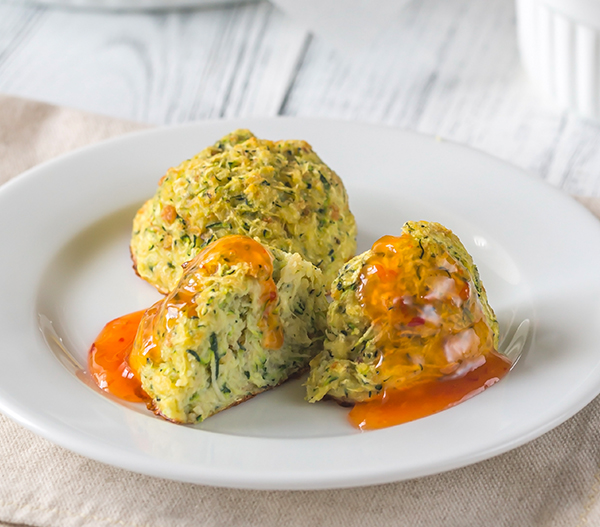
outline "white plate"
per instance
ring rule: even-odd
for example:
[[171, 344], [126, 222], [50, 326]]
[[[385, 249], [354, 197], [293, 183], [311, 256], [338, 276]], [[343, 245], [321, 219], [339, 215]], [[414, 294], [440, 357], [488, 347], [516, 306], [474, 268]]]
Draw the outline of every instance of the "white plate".
[[[60, 445], [94, 459], [145, 474], [211, 485], [268, 489], [324, 488], [373, 484], [421, 476], [459, 467], [505, 452], [544, 433], [574, 414], [600, 392], [600, 271], [600, 222], [575, 202], [511, 166], [467, 148], [391, 128], [301, 119], [252, 120], [201, 123], [134, 134], [81, 150], [31, 170], [0, 189], [0, 222], [2, 246], [0, 341], [0, 410], [26, 427]], [[148, 306], [159, 295], [132, 272], [128, 251], [130, 225], [135, 209], [155, 191], [157, 181], [167, 168], [187, 158], [240, 125], [265, 138], [304, 138], [344, 178], [359, 227], [359, 250], [364, 250], [382, 234], [397, 234], [406, 219], [439, 221], [455, 231], [473, 255], [498, 315], [505, 344], [519, 321], [529, 318], [533, 329], [528, 353], [502, 382], [462, 405], [421, 420], [383, 430], [359, 433], [346, 422], [346, 410], [332, 403], [305, 404], [300, 382], [293, 382], [207, 420], [197, 427], [177, 426], [150, 415], [141, 405], [124, 405], [89, 386], [76, 365], [85, 365], [88, 348], [103, 325], [112, 318]]]

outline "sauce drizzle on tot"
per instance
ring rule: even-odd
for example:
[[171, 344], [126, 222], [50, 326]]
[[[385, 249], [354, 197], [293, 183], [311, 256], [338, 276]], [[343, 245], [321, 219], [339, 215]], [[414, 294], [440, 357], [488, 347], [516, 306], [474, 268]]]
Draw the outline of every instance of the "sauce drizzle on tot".
[[273, 278], [273, 263], [271, 255], [261, 244], [246, 236], [235, 235], [224, 237], [210, 244], [192, 260], [184, 265], [184, 276], [176, 289], [147, 310], [123, 316], [107, 324], [95, 341], [89, 353], [90, 372], [100, 388], [128, 401], [148, 401], [148, 396], [143, 392], [138, 373], [147, 360], [160, 362], [160, 339], [156, 334], [171, 331], [177, 318], [182, 314], [190, 317], [198, 316], [193, 298], [203, 287], [201, 276], [213, 276], [221, 265], [247, 264], [247, 274], [257, 279], [261, 286], [260, 302], [265, 306], [260, 324], [263, 335], [263, 345], [269, 349], [278, 349], [283, 345], [284, 335], [279, 316], [273, 311], [277, 303], [277, 288]]
[[447, 251], [425, 251], [420, 241], [405, 233], [401, 237], [384, 236], [373, 245], [373, 254], [361, 270], [357, 295], [364, 312], [372, 321], [376, 331], [376, 343], [379, 355], [377, 370], [383, 388], [381, 393], [365, 402], [356, 404], [348, 417], [354, 425], [362, 429], [374, 429], [396, 425], [433, 414], [455, 405], [479, 393], [499, 380], [509, 371], [512, 363], [495, 351], [493, 333], [485, 318], [478, 296], [467, 272]]

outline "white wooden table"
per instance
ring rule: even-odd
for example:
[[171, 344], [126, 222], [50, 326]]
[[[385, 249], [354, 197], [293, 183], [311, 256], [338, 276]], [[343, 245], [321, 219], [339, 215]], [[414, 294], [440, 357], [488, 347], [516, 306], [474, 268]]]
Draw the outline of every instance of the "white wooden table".
[[478, 148], [517, 165], [573, 194], [600, 196], [600, 126], [581, 121], [543, 102], [529, 83], [521, 67], [516, 42], [513, 0], [414, 0], [369, 49], [351, 54], [334, 47], [321, 35], [314, 35], [267, 2], [161, 13], [83, 11], [28, 5], [18, 0], [0, 2], [0, 92], [51, 102], [127, 119], [159, 124], [223, 117], [291, 115], [314, 116], [385, 123], [443, 137]]

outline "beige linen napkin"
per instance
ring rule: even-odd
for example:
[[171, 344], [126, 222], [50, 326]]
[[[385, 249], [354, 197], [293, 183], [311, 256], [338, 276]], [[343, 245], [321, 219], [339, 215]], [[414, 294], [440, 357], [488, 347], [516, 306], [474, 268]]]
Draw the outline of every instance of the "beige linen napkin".
[[[597, 500], [600, 489], [600, 401], [599, 397], [572, 419], [531, 443], [493, 459], [443, 474], [406, 482], [343, 490], [274, 492], [222, 489], [175, 482], [144, 476], [91, 461], [47, 442], [0, 415], [0, 525], [17, 524], [54, 527], [97, 526], [141, 527], [146, 526], [220, 526], [305, 527], [327, 525], [343, 527], [432, 526], [569, 526], [600, 525], [600, 505]], [[142, 127], [138, 125], [38, 103], [0, 96], [0, 182], [4, 182], [27, 168], [73, 148]], [[588, 200], [584, 202], [600, 217], [600, 200]]]

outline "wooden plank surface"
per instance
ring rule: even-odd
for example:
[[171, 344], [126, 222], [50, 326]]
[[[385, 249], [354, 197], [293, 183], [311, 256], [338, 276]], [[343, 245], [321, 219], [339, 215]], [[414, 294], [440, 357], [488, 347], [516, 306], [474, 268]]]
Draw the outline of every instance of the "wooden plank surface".
[[184, 122], [199, 119], [251, 115], [275, 115], [280, 108], [299, 54], [304, 45], [307, 34], [267, 2], [215, 9], [187, 10], [163, 14], [93, 12], [0, 4], [0, 92], [28, 97], [134, 120], [159, 124]]
[[23, 5], [17, 1], [0, 3], [0, 92], [52, 102], [114, 116], [158, 124], [176, 123], [209, 118], [282, 114], [350, 119], [398, 126], [467, 144], [517, 165], [571, 193], [600, 196], [600, 127], [594, 123], [584, 122], [544, 102], [527, 79], [518, 56], [513, 0], [415, 0], [379, 37], [373, 45], [359, 53], [350, 53], [329, 43], [326, 34], [310, 35], [297, 23], [267, 2], [166, 13], [132, 13], [91, 12]]

